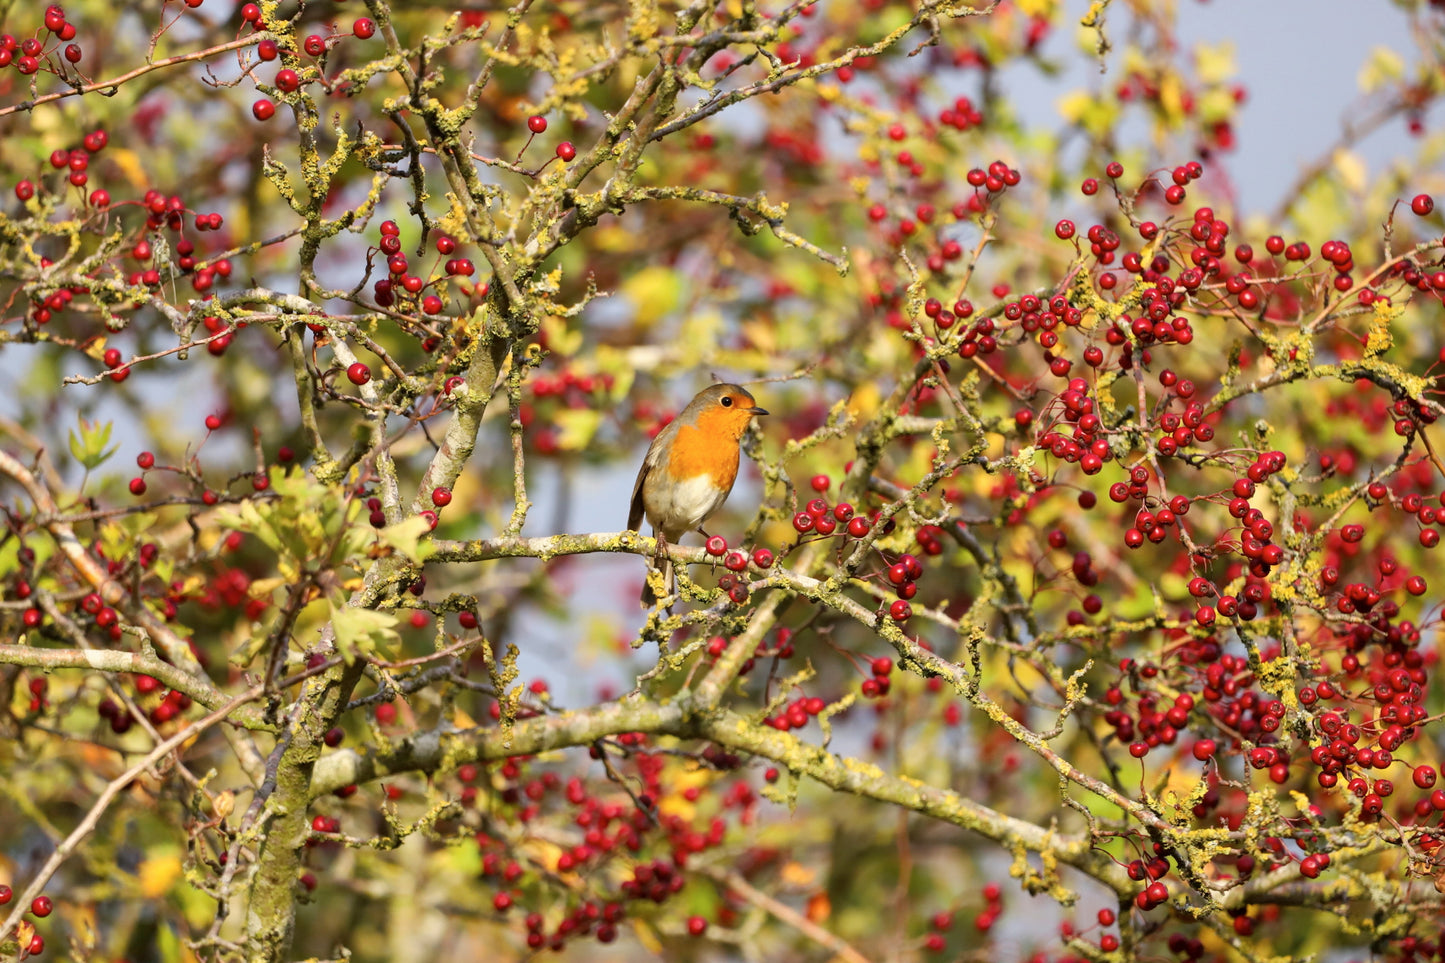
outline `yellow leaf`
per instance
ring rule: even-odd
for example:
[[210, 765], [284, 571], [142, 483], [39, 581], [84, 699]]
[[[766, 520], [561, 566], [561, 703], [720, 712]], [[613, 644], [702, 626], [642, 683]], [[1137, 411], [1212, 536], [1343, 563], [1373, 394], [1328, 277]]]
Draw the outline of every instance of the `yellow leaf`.
[[632, 922], [635, 933], [639, 942], [647, 952], [655, 956], [662, 956], [663, 946], [657, 932], [650, 924], [643, 920], [634, 918]]
[[694, 367], [711, 357], [718, 341], [718, 337], [724, 326], [724, 320], [719, 312], [710, 309], [700, 311], [686, 318], [678, 337], [677, 342], [681, 356], [680, 361], [683, 368]]
[[106, 151], [107, 162], [119, 168], [132, 187], [138, 190], [148, 187], [150, 183], [150, 178], [146, 166], [134, 151], [121, 147], [112, 147]]
[[1334, 153], [1333, 164], [1342, 184], [1351, 194], [1363, 195], [1368, 186], [1367, 170], [1363, 160], [1358, 154], [1341, 148]]
[[522, 845], [523, 851], [535, 862], [551, 871], [556, 871], [558, 858], [566, 851], [556, 843], [533, 837]]
[[848, 413], [856, 419], [866, 419], [871, 417], [878, 409], [881, 402], [881, 393], [876, 383], [869, 381], [858, 386], [847, 399]]
[[1080, 123], [1093, 102], [1087, 91], [1075, 90], [1065, 95], [1059, 99], [1057, 106], [1058, 111], [1063, 118], [1071, 123]]
[[1234, 42], [1226, 40], [1215, 46], [1200, 43], [1195, 52], [1195, 66], [1198, 79], [1203, 85], [1214, 85], [1222, 83], [1235, 75], [1236, 71]]
[[590, 241], [600, 250], [613, 252], [622, 251], [630, 251], [635, 241], [635, 237], [632, 232], [624, 228], [615, 226], [600, 225], [589, 232]]
[[143, 896], [149, 900], [159, 899], [169, 893], [182, 871], [181, 861], [175, 854], [168, 854], [145, 860], [140, 864], [137, 875]]
[[542, 322], [542, 329], [552, 349], [564, 356], [575, 354], [581, 348], [583, 341], [582, 331], [569, 329], [564, 318], [553, 316], [546, 316]]
[[1159, 86], [1159, 103], [1170, 123], [1177, 123], [1182, 120], [1184, 114], [1183, 103], [1183, 87], [1177, 75], [1167, 74], [1161, 78]]
[[1017, 7], [1022, 13], [1030, 17], [1041, 19], [1051, 19], [1056, 5], [1054, 0], [1018, 0]]
[[1200, 119], [1206, 122], [1224, 121], [1232, 117], [1236, 110], [1236, 102], [1233, 92], [1225, 86], [1217, 86], [1205, 90], [1198, 98], [1196, 105], [1196, 113]]
[[741, 325], [743, 333], [752, 344], [756, 350], [770, 354], [775, 353], [777, 349], [777, 344], [773, 325], [759, 321], [748, 321]]
[[1067, 120], [1082, 127], [1087, 131], [1097, 136], [1101, 136], [1112, 129], [1118, 113], [1117, 105], [1112, 101], [1096, 100], [1084, 91], [1076, 91], [1061, 97], [1057, 104], [1057, 108], [1062, 116]]
[[1372, 50], [1367, 61], [1362, 65], [1357, 81], [1360, 90], [1367, 94], [1375, 92], [1392, 82], [1401, 78], [1404, 73], [1404, 62], [1399, 53], [1386, 47], [1378, 46]]
[[657, 808], [660, 813], [671, 816], [675, 815], [685, 821], [691, 821], [695, 814], [696, 806], [683, 795], [688, 788], [703, 788], [713, 780], [712, 774], [709, 770], [696, 769], [674, 773], [668, 782], [669, 790], [657, 803]]
[[655, 265], [643, 268], [632, 275], [621, 285], [620, 292], [633, 304], [635, 320], [642, 326], [650, 326], [679, 307], [682, 299], [682, 283], [676, 271], [668, 268]]
[[277, 589], [289, 587], [294, 582], [281, 578], [265, 578], [252, 581], [248, 590], [249, 598], [264, 598], [269, 596]]
[[560, 448], [569, 451], [579, 451], [589, 446], [602, 422], [602, 412], [590, 409], [567, 409], [556, 414], [555, 420], [560, 430], [557, 441]]

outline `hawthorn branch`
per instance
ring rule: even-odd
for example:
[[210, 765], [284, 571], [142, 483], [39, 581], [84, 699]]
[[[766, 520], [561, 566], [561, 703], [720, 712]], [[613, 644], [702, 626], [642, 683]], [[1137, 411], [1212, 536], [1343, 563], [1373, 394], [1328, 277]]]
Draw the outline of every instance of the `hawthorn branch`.
[[704, 874], [785, 924], [797, 930], [809, 939], [836, 954], [835, 958], [850, 963], [869, 963], [868, 959], [848, 942], [785, 904], [753, 886], [738, 873], [702, 870]]
[[[146, 654], [104, 649], [49, 649], [22, 645], [0, 644], [0, 663], [50, 671], [61, 669], [87, 669], [113, 674], [131, 674], [151, 676], [169, 687], [185, 694], [197, 703], [209, 709], [215, 709], [226, 703], [224, 695], [206, 680], [195, 676], [165, 661]], [[242, 709], [226, 721], [232, 724], [256, 731], [273, 731], [275, 727], [265, 722], [259, 710]]]
[[74, 86], [69, 89], [47, 94], [0, 109], [0, 118], [23, 112], [29, 112], [37, 108], [66, 98], [100, 92], [113, 94], [124, 84], [155, 71], [183, 64], [203, 61], [225, 52], [253, 47], [261, 40], [272, 36], [268, 33], [258, 31], [241, 38], [201, 50], [150, 62], [112, 79]]

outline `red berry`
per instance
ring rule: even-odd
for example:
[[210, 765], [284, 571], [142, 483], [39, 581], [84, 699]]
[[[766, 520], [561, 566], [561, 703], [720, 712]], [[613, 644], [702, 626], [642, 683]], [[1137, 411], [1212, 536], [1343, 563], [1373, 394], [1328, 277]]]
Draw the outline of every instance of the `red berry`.
[[556, 146], [556, 156], [564, 162], [569, 162], [575, 158], [576, 154], [576, 149], [572, 143], [568, 141], [564, 141]]
[[371, 379], [371, 373], [369, 368], [365, 363], [357, 361], [351, 364], [347, 369], [347, 376], [350, 381], [358, 386], [367, 384]]
[[708, 554], [715, 556], [721, 556], [727, 552], [727, 543], [726, 539], [720, 536], [710, 536], [706, 542], [706, 550]]
[[546, 131], [548, 127], [548, 122], [545, 117], [538, 115], [533, 115], [528, 118], [527, 125], [530, 132], [534, 134], [540, 134]]
[[1417, 215], [1422, 217], [1427, 216], [1434, 210], [1434, 203], [1433, 199], [1430, 195], [1421, 193], [1415, 196], [1411, 201], [1411, 210]]
[[275, 113], [275, 105], [270, 99], [262, 98], [253, 103], [252, 110], [253, 116], [259, 121], [266, 121], [272, 118]]
[[375, 34], [375, 24], [370, 18], [358, 18], [353, 24], [353, 32], [354, 36], [360, 39], [368, 39]]
[[688, 918], [687, 923], [687, 929], [689, 934], [695, 937], [702, 936], [705, 932], [708, 925], [706, 919], [701, 916], [695, 915]]
[[31, 912], [38, 917], [45, 917], [49, 916], [53, 909], [53, 901], [47, 896], [42, 895], [35, 898], [31, 905]]
[[135, 477], [130, 480], [129, 485], [129, 489], [132, 495], [139, 496], [143, 495], [146, 491], [147, 486], [145, 480], [140, 477]]
[[442, 487], [438, 487], [433, 490], [431, 497], [433, 504], [437, 507], [444, 507], [449, 504], [452, 499], [452, 493], [448, 488]]
[[889, 612], [889, 616], [896, 622], [906, 622], [911, 616], [912, 612], [911, 605], [905, 600], [901, 599], [897, 599], [890, 605]]

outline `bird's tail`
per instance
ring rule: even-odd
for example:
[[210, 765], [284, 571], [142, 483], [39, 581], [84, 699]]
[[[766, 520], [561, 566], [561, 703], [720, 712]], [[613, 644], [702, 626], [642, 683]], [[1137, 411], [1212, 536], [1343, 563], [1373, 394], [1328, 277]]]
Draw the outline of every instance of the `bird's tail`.
[[[676, 578], [672, 561], [666, 558], [649, 560], [647, 577], [642, 590], [641, 599], [642, 606], [649, 609], [655, 606], [659, 600], [676, 594]], [[658, 595], [654, 588], [656, 580], [661, 580], [662, 594]], [[658, 575], [660, 579], [655, 579]]]

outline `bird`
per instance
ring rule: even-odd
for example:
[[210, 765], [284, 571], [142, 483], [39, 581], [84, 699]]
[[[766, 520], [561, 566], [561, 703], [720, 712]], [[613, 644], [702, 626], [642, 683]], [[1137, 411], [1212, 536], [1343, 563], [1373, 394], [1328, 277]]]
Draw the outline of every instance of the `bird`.
[[[696, 530], [708, 537], [702, 526], [726, 501], [736, 480], [740, 459], [740, 439], [756, 416], [768, 415], [747, 390], [734, 383], [715, 384], [699, 392], [680, 414], [657, 434], [646, 453], [634, 484], [627, 529], [639, 532], [644, 515], [651, 522], [660, 554], [668, 543], [677, 543], [689, 531]], [[666, 596], [675, 593], [675, 576], [671, 561], [663, 558], [661, 565]], [[641, 604], [649, 608], [658, 601], [650, 582], [644, 585]]]

